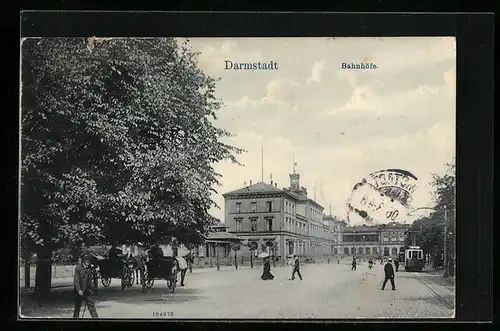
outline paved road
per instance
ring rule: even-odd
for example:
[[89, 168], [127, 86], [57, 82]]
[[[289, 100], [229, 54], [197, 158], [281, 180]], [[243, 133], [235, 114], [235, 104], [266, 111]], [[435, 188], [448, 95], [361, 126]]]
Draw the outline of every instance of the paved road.
[[[237, 270], [230, 268], [225, 268], [218, 272], [214, 269], [199, 269], [186, 276], [186, 288], [178, 287], [174, 293], [170, 293], [164, 281], [157, 281], [152, 289], [143, 293], [139, 286], [135, 286], [122, 292], [119, 287], [119, 280], [114, 280], [109, 288], [100, 291], [97, 298], [97, 309], [101, 318], [152, 318], [155, 313], [166, 313], [164, 319], [181, 318], [388, 318], [415, 318], [452, 317], [454, 313], [454, 288], [439, 275], [433, 274], [398, 272], [396, 278], [397, 291], [392, 291], [388, 285], [382, 292], [380, 286], [383, 275], [383, 266], [377, 265], [370, 271], [365, 264], [359, 266], [357, 271], [351, 271], [350, 266], [343, 264], [314, 264], [302, 266], [303, 280], [288, 281], [288, 269], [279, 267], [271, 269], [276, 278], [270, 282], [260, 280], [261, 269], [241, 268]], [[53, 301], [38, 309], [28, 302], [23, 304], [22, 313], [28, 317], [44, 317], [67, 318], [72, 317], [72, 299], [70, 290], [58, 289], [60, 295]]]

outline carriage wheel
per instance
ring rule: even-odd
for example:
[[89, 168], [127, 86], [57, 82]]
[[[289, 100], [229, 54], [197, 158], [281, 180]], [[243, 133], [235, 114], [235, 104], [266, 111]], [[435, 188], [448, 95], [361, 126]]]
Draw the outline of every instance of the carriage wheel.
[[93, 267], [91, 275], [92, 278], [91, 283], [92, 284], [95, 291], [97, 291], [98, 287], [98, 280], [99, 278], [96, 270]]
[[130, 269], [129, 268], [130, 273], [129, 274], [129, 279], [128, 277], [129, 282], [127, 283], [127, 287], [129, 288], [133, 286], [134, 285], [135, 277], [134, 270]]
[[121, 282], [121, 288], [122, 292], [126, 287], [128, 287], [130, 277], [128, 268], [124, 268], [121, 274], [121, 278], [120, 276]]
[[111, 278], [103, 278], [102, 277], [101, 282], [104, 287], [109, 287], [111, 282]]
[[154, 278], [150, 278], [150, 275], [145, 270], [144, 275], [142, 280], [142, 284], [143, 288], [152, 288], [154, 284]]

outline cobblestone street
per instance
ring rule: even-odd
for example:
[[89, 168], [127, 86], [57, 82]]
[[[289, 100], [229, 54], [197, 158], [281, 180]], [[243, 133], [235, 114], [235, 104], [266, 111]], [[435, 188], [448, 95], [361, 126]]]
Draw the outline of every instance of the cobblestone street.
[[[390, 283], [382, 292], [383, 268], [379, 263], [371, 271], [364, 262], [359, 265], [357, 271], [351, 271], [348, 264], [316, 264], [304, 265], [301, 270], [304, 280], [288, 281], [289, 269], [284, 267], [271, 268], [276, 279], [269, 281], [262, 281], [260, 277], [262, 270], [258, 268], [222, 268], [219, 272], [215, 269], [196, 269], [186, 275], [186, 286], [176, 288], [175, 293], [170, 293], [164, 281], [156, 281], [153, 288], [143, 293], [139, 285], [121, 292], [119, 280], [114, 279], [110, 287], [106, 289], [101, 288], [96, 299], [97, 310], [101, 318], [224, 318], [417, 318], [450, 317], [454, 315], [455, 288], [438, 274], [397, 272], [396, 277], [396, 291], [391, 290]], [[25, 298], [22, 305], [22, 316], [29, 317], [71, 318], [72, 314], [72, 288], [53, 289], [57, 295], [54, 300], [37, 308]], [[154, 313], [165, 313], [170, 317], [154, 317]], [[84, 318], [89, 318], [87, 311]]]

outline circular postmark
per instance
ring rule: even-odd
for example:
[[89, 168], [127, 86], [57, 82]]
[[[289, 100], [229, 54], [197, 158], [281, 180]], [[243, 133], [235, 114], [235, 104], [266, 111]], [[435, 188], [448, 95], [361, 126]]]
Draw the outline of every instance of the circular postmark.
[[350, 197], [347, 203], [348, 212], [347, 216], [348, 222], [379, 223], [395, 222], [399, 220], [403, 217], [408, 214], [413, 194], [416, 188], [417, 177], [408, 171], [399, 169], [388, 169], [375, 172], [364, 178], [354, 186]]

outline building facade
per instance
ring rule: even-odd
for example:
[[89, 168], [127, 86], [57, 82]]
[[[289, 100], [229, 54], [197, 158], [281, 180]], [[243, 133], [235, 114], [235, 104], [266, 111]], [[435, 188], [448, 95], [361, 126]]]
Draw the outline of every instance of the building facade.
[[290, 187], [281, 189], [273, 182], [268, 183], [260, 182], [253, 184], [250, 180], [250, 185], [228, 193], [223, 194], [225, 201], [225, 223], [228, 227], [230, 232], [241, 238], [245, 244], [239, 253], [243, 255], [257, 254], [262, 251], [267, 251], [283, 262], [287, 256], [294, 254], [299, 256], [312, 258], [331, 255], [331, 245], [330, 224], [323, 221], [323, 206], [308, 197], [306, 188], [300, 186], [300, 174], [293, 172], [290, 176]]
[[369, 257], [397, 257], [399, 252], [404, 251], [404, 242], [409, 225], [393, 222], [387, 224], [377, 225], [342, 226], [342, 240], [338, 245], [338, 254], [344, 256]]
[[381, 225], [347, 226], [346, 222], [337, 219], [330, 215], [324, 215], [324, 207], [312, 199], [308, 197], [306, 188], [300, 186], [300, 175], [294, 171], [290, 176], [290, 187], [282, 189], [278, 188], [276, 183], [268, 183], [260, 182], [253, 184], [251, 180], [249, 185], [237, 190], [223, 194], [225, 209], [225, 224], [228, 228], [228, 232], [234, 235], [241, 240], [243, 244], [238, 254], [244, 256], [257, 255], [263, 251], [267, 251], [277, 259], [283, 262], [287, 256], [294, 254], [304, 258], [311, 258], [315, 259], [332, 256], [363, 256], [367, 257], [396, 256], [404, 247], [405, 233], [410, 225], [395, 223]]

